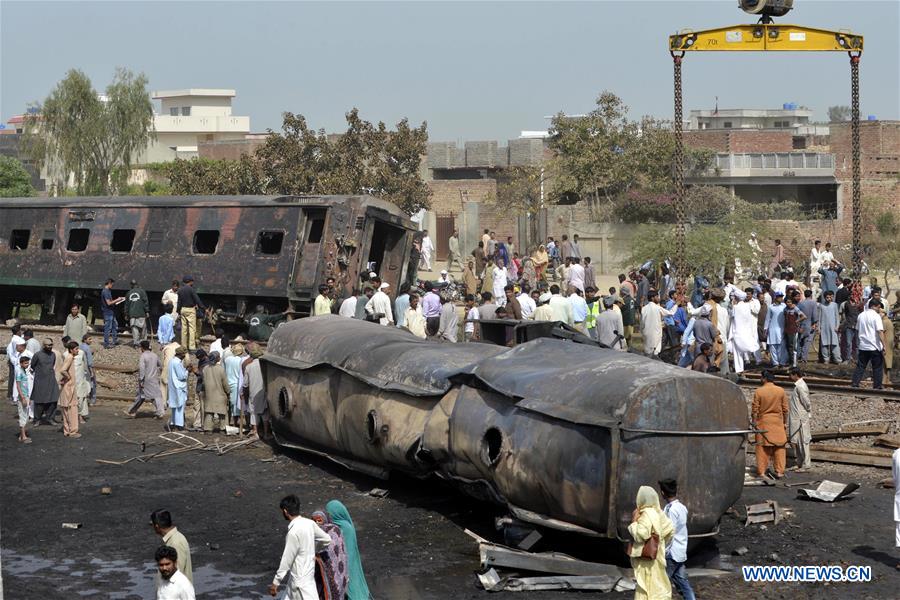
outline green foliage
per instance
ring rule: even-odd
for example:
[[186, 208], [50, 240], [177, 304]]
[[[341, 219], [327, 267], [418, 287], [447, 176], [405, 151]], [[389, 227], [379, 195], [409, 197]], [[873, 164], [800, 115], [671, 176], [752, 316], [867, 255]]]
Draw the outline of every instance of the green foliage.
[[171, 189], [168, 185], [151, 180], [147, 180], [142, 184], [129, 184], [122, 189], [121, 194], [128, 196], [167, 196], [172, 194]]
[[[757, 220], [753, 213], [753, 205], [724, 191], [730, 200], [726, 199], [720, 189], [701, 189], [695, 192], [694, 217], [686, 227], [685, 240], [685, 260], [692, 273], [715, 273], [725, 267], [734, 268], [736, 258], [745, 266], [753, 265], [760, 257], [756, 256], [747, 242], [751, 232], [756, 232], [760, 238], [768, 238], [768, 228], [765, 223]], [[667, 259], [671, 260], [675, 242], [675, 224], [660, 224], [647, 224], [640, 226], [632, 238], [631, 254], [628, 261], [632, 264], [640, 264], [651, 259], [659, 263]], [[732, 205], [729, 210], [724, 209], [727, 200]], [[709, 201], [709, 205], [702, 204], [704, 197]], [[702, 188], [716, 186], [696, 186]]]
[[871, 271], [878, 272], [885, 288], [885, 297], [890, 293], [890, 277], [892, 273], [900, 275], [900, 218], [895, 211], [885, 210], [877, 205], [877, 201], [867, 203], [867, 212], [874, 215], [872, 221], [874, 228], [864, 236], [863, 245], [866, 261]]
[[8, 198], [13, 197], [29, 197], [34, 195], [34, 190], [31, 184], [31, 177], [20, 161], [12, 157], [6, 156], [0, 156], [0, 197]]
[[413, 129], [405, 118], [390, 131], [384, 123], [373, 124], [360, 118], [356, 108], [346, 115], [348, 127], [341, 135], [328, 135], [322, 130], [316, 131], [309, 128], [303, 116], [285, 112], [281, 132], [271, 134], [253, 156], [242, 156], [239, 161], [195, 159], [170, 163], [162, 168], [168, 177], [175, 194], [370, 194], [392, 202], [410, 215], [430, 206], [430, 191], [420, 176], [419, 167], [427, 142], [426, 123]]
[[147, 88], [147, 78], [142, 74], [137, 76], [125, 69], [117, 69], [112, 82], [105, 90], [105, 100], [101, 100], [87, 76], [81, 71], [71, 70], [45, 100], [39, 111], [30, 113], [26, 120], [25, 149], [36, 162], [47, 166], [57, 181], [56, 188], [63, 189], [71, 176], [79, 195], [100, 195], [115, 194], [124, 189], [134, 158], [145, 149], [153, 136], [153, 111]]
[[[621, 99], [611, 92], [605, 91], [597, 99], [596, 108], [583, 117], [569, 117], [560, 112], [551, 122], [549, 147], [555, 154], [550, 163], [555, 174], [551, 194], [558, 197], [566, 193], [575, 193], [588, 202], [594, 218], [598, 219], [610, 209], [609, 204], [635, 190], [654, 195], [674, 192], [672, 177], [672, 160], [676, 141], [673, 132], [666, 122], [644, 117], [640, 122], [627, 119], [628, 108]], [[713, 153], [708, 150], [685, 149], [688, 174], [705, 172], [712, 164]]]

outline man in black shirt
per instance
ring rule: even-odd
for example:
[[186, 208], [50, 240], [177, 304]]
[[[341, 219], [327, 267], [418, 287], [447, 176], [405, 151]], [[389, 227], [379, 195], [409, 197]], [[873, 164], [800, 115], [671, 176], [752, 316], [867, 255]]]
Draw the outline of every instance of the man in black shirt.
[[835, 302], [839, 305], [848, 299], [849, 299], [851, 292], [851, 285], [852, 281], [848, 278], [845, 278], [842, 280], [843, 286], [836, 291], [835, 296]]
[[194, 278], [188, 274], [182, 278], [185, 285], [179, 287], [177, 294], [178, 296], [178, 311], [180, 315], [182, 328], [181, 335], [181, 345], [193, 353], [197, 348], [197, 338], [199, 337], [197, 327], [197, 309], [204, 312], [206, 308], [194, 289]]

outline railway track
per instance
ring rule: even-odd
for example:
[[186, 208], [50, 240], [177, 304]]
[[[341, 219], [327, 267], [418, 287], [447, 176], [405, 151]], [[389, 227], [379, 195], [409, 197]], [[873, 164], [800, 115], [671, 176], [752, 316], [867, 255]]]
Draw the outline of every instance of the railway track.
[[[861, 397], [872, 397], [881, 398], [891, 401], [900, 401], [900, 390], [894, 389], [882, 389], [878, 390], [870, 388], [855, 388], [848, 385], [834, 385], [819, 383], [810, 383], [807, 379], [807, 384], [810, 391]], [[754, 389], [758, 387], [760, 383], [759, 378], [751, 378], [743, 377], [736, 382], [743, 387]], [[789, 381], [784, 381], [776, 378], [775, 385], [788, 389], [793, 389], [793, 383]]]

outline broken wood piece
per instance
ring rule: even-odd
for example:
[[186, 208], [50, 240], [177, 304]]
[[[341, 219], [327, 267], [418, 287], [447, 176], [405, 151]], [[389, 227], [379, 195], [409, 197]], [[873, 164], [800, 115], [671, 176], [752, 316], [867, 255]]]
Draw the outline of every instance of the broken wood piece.
[[861, 436], [868, 436], [886, 434], [890, 428], [890, 424], [886, 422], [885, 423], [864, 425], [853, 425], [822, 428], [811, 433], [811, 438], [813, 442], [824, 440], [846, 438]]
[[900, 434], [895, 434], [891, 435], [882, 435], [877, 438], [874, 442], [875, 445], [895, 449], [900, 448]]
[[870, 448], [860, 448], [821, 444], [811, 444], [810, 449], [814, 451], [817, 450], [825, 452], [853, 454], [851, 455], [878, 457], [885, 457], [890, 459], [892, 455], [892, 451]]
[[625, 574], [622, 569], [614, 565], [582, 561], [564, 554], [554, 552], [538, 553], [530, 553], [489, 543], [481, 543], [479, 547], [480, 559], [483, 568], [502, 567], [563, 575], [604, 575], [616, 577], [621, 577]]

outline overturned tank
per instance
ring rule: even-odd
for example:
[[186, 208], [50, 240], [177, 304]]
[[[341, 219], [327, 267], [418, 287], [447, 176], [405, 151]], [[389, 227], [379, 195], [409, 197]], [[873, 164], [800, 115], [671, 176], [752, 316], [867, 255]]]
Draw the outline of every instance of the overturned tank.
[[636, 355], [550, 338], [537, 339], [509, 348], [486, 344], [445, 344], [418, 339], [404, 330], [330, 315], [292, 321], [275, 330], [262, 361], [273, 431], [279, 444], [324, 455], [348, 467], [381, 477], [395, 469], [419, 476], [435, 475], [455, 482], [466, 493], [505, 505], [516, 518], [546, 527], [604, 537], [625, 539], [638, 487], [669, 477], [679, 480], [679, 497], [690, 510], [689, 530], [693, 536], [715, 534], [720, 518], [739, 496], [742, 490], [748, 417], [742, 391], [727, 380], [681, 369]]

